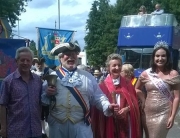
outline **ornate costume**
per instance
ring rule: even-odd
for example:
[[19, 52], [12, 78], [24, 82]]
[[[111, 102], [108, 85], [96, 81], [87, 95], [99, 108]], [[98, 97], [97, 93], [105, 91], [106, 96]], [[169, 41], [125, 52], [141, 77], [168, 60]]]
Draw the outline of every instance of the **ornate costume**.
[[116, 98], [117, 102], [120, 106], [120, 110], [121, 109], [125, 107], [130, 107], [130, 110], [125, 117], [120, 119], [113, 117], [106, 117], [95, 108], [92, 109], [92, 126], [94, 134], [94, 138], [141, 138], [140, 134], [140, 128], [139, 123], [140, 125], [140, 119], [138, 103], [136, 98], [136, 94], [134, 89], [130, 82], [128, 82], [123, 78], [121, 77], [117, 80], [112, 80], [112, 79], [109, 74], [106, 79], [99, 85], [102, 90], [106, 95], [111, 103], [112, 103], [113, 99], [112, 98], [112, 92], [116, 92]]
[[[152, 80], [149, 76], [148, 78], [141, 75], [139, 79], [141, 82], [145, 84], [145, 86], [147, 93], [147, 97], [145, 103], [144, 113], [145, 117], [145, 124], [147, 129], [147, 133], [149, 137], [150, 138], [166, 138], [168, 132], [167, 125], [168, 118], [170, 117], [172, 109], [172, 104], [171, 97], [169, 96], [173, 95], [173, 91], [172, 90], [178, 86], [180, 82], [180, 76], [177, 76], [173, 78], [169, 79], [164, 79], [166, 80], [160, 79], [164, 82], [162, 82], [169, 90], [170, 94], [166, 94], [165, 92], [167, 91], [163, 90], [163, 94], [160, 90], [162, 88], [158, 88], [158, 86], [156, 86], [156, 83], [152, 81]], [[152, 76], [156, 78], [158, 77], [156, 76]]]
[[[52, 138], [93, 138], [92, 130], [91, 129], [91, 125], [88, 125], [85, 120], [85, 116], [84, 111], [82, 107], [77, 100], [74, 95], [70, 92], [69, 87], [73, 88], [73, 87], [77, 89], [77, 91], [81, 93], [80, 94], [85, 102], [85, 103], [89, 111], [90, 109], [90, 104], [96, 105], [97, 108], [103, 111], [105, 115], [109, 116], [113, 114], [108, 110], [109, 102], [105, 95], [103, 94], [98, 85], [96, 82], [95, 78], [89, 73], [83, 70], [76, 69], [71, 72], [67, 70], [64, 68], [59, 68], [61, 69], [59, 70], [64, 72], [65, 75], [61, 80], [58, 76], [56, 86], [57, 90], [57, 94], [55, 95], [56, 99], [56, 104], [54, 108], [50, 110], [50, 114], [48, 118], [49, 130], [49, 137]], [[45, 92], [42, 96], [42, 102], [46, 104], [50, 104], [50, 99]], [[56, 71], [51, 73], [57, 75]], [[46, 86], [44, 86], [44, 90]]]

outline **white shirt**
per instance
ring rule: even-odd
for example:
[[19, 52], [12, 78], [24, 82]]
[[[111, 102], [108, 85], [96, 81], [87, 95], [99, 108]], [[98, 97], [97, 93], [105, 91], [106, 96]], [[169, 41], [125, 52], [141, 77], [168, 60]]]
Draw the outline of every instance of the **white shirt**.
[[164, 10], [162, 9], [158, 9], [160, 10], [156, 10], [150, 14], [156, 15], [159, 15], [164, 13]]
[[120, 77], [116, 79], [112, 79], [114, 85], [116, 85], [120, 84]]

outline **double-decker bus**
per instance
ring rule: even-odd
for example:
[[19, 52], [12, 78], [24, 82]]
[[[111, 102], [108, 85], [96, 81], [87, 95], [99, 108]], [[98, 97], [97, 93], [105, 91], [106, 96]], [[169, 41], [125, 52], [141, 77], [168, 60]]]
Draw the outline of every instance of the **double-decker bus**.
[[144, 15], [131, 15], [125, 16], [122, 18], [121, 25], [119, 29], [118, 39], [118, 43], [117, 47], [118, 49], [118, 53], [122, 56], [123, 62], [132, 64], [135, 69], [135, 76], [138, 77], [143, 70], [149, 68], [150, 64], [151, 57], [154, 46], [158, 41], [164, 41], [168, 43], [169, 47], [169, 49], [171, 52], [173, 63], [173, 68], [177, 70], [178, 70], [179, 55], [180, 43], [180, 27], [178, 27], [178, 24], [174, 15], [172, 14], [166, 14], [156, 15], [146, 14]]

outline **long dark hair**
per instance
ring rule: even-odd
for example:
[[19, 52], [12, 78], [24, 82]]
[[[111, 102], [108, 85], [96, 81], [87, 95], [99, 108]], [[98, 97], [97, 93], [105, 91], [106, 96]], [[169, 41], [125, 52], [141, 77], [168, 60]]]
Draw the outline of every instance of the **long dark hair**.
[[151, 64], [152, 72], [155, 72], [157, 68], [157, 66], [154, 61], [155, 53], [160, 49], [162, 49], [166, 51], [167, 61], [164, 66], [164, 71], [168, 71], [172, 70], [172, 63], [170, 51], [166, 48], [162, 46], [160, 46], [155, 49], [154, 50], [152, 54], [151, 60]]

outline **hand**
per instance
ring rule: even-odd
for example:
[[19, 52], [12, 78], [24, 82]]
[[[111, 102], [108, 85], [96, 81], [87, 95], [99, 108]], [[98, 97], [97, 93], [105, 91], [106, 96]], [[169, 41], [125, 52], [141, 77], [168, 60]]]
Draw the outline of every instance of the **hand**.
[[171, 116], [168, 120], [167, 125], [168, 130], [169, 129], [173, 126], [174, 122], [174, 118], [172, 117]]
[[51, 96], [56, 94], [56, 87], [52, 86], [48, 86], [47, 91], [46, 90], [47, 95]]
[[0, 134], [2, 138], [6, 138], [7, 136], [7, 134], [6, 129], [1, 128], [0, 133]]
[[129, 108], [127, 107], [126, 107], [122, 108], [122, 109], [118, 111], [117, 117], [120, 119], [125, 118], [127, 113], [129, 112]]
[[110, 104], [108, 108], [113, 112], [115, 112], [115, 113], [119, 111], [119, 105], [117, 104], [111, 103], [113, 104]]

